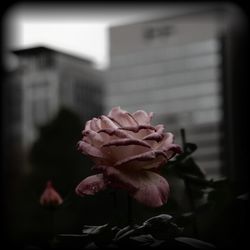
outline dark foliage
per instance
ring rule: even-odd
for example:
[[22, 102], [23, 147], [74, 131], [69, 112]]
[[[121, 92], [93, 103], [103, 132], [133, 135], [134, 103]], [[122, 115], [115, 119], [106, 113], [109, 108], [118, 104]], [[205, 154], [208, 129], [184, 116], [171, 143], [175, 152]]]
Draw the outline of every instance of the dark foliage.
[[32, 186], [37, 188], [37, 191], [41, 191], [44, 187], [45, 183], [49, 180], [55, 185], [64, 196], [80, 181], [82, 176], [88, 174], [91, 164], [89, 160], [81, 155], [77, 150], [77, 143], [81, 138], [81, 134], [80, 132], [84, 126], [76, 114], [66, 108], [62, 108], [58, 114], [51, 122], [40, 128], [40, 134], [38, 139], [34, 144], [31, 150], [30, 157], [31, 163], [33, 167], [32, 175], [30, 179]]

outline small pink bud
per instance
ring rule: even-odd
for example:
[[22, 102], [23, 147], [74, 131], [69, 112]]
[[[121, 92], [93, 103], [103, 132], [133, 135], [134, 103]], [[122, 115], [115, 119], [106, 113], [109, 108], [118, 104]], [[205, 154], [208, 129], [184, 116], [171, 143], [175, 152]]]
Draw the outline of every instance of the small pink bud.
[[63, 200], [59, 194], [54, 188], [51, 181], [48, 181], [45, 189], [42, 194], [40, 198], [40, 204], [43, 206], [58, 206], [63, 203]]

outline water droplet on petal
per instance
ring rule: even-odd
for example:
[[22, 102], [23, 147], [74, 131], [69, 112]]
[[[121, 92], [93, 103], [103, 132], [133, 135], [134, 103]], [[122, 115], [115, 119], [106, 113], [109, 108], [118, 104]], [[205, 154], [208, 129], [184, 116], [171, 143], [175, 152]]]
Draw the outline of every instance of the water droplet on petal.
[[93, 192], [97, 192], [97, 187], [96, 186], [92, 186], [92, 188], [91, 188]]

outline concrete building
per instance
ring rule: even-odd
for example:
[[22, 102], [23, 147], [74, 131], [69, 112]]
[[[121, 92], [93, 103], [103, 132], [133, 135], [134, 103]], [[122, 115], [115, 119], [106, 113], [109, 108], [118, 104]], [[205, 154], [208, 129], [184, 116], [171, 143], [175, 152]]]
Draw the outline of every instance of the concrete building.
[[19, 154], [21, 158], [28, 151], [30, 146], [38, 136], [38, 127], [43, 125], [50, 121], [57, 113], [62, 106], [70, 109], [74, 112], [79, 115], [80, 119], [84, 122], [93, 116], [100, 115], [103, 111], [103, 80], [102, 71], [96, 69], [91, 61], [80, 58], [45, 47], [36, 47], [12, 51], [18, 60], [18, 66], [14, 71], [9, 73], [5, 82], [4, 91], [4, 134], [5, 140], [10, 146], [8, 153], [13, 156], [13, 152], [18, 152], [23, 151]]
[[226, 163], [223, 157], [224, 151], [228, 151], [225, 146], [228, 127], [225, 127], [225, 104], [225, 84], [224, 80], [225, 72], [223, 66], [225, 37], [230, 33], [230, 25], [231, 17], [226, 10], [218, 9], [186, 15], [185, 14], [169, 18], [164, 18], [132, 24], [111, 27], [109, 36], [110, 40], [110, 59], [111, 65], [107, 75], [107, 93], [106, 97], [107, 111], [112, 107], [117, 105], [128, 111], [133, 112], [139, 109], [143, 109], [149, 112], [154, 112], [154, 124], [160, 123], [165, 124], [168, 131], [172, 131], [176, 136], [176, 142], [181, 143], [180, 136], [180, 129], [185, 128], [188, 141], [198, 144], [198, 151], [193, 155], [198, 163], [210, 177], [217, 177], [222, 174]]

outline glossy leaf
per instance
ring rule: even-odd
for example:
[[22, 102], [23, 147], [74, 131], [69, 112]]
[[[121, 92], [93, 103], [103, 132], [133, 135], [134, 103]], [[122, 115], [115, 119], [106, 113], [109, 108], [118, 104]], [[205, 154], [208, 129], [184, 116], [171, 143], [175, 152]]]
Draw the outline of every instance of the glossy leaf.
[[203, 250], [215, 249], [215, 246], [211, 244], [197, 239], [185, 237], [179, 237], [175, 238], [175, 241], [179, 242], [183, 244], [183, 246], [189, 246], [193, 248], [194, 249], [205, 249]]
[[195, 152], [197, 148], [197, 145], [193, 143], [185, 143], [184, 148], [184, 152], [181, 154], [177, 156], [176, 157], [176, 161], [179, 162], [183, 161], [185, 159]]
[[181, 233], [182, 232], [182, 228], [180, 228], [174, 223], [173, 222], [173, 218], [171, 215], [165, 214], [161, 214], [161, 215], [153, 217], [145, 221], [142, 226], [137, 229], [143, 230], [142, 231], [146, 234], [150, 234], [157, 239], [167, 239], [175, 237]]
[[184, 173], [199, 177], [204, 179], [206, 176], [205, 172], [199, 167], [192, 157], [188, 157], [190, 158], [187, 158], [178, 166], [181, 170], [182, 173]]
[[82, 231], [85, 236], [90, 238], [93, 242], [94, 241], [97, 246], [102, 246], [110, 243], [119, 229], [118, 227], [111, 227], [111, 225], [107, 224], [103, 224], [105, 225], [97, 226], [93, 226], [85, 225]]

